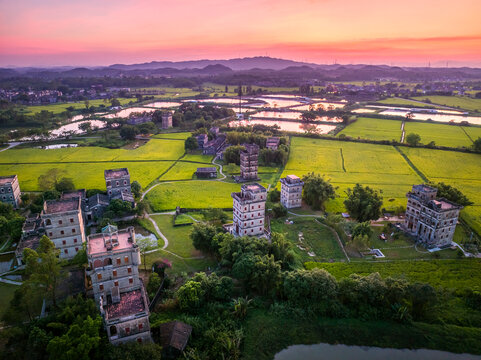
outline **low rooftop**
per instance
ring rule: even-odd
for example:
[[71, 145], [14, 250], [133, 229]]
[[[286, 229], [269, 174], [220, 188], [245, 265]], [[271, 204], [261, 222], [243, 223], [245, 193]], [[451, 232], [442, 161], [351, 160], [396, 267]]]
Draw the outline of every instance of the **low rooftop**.
[[294, 184], [296, 185], [303, 184], [303, 183], [299, 177], [295, 175], [288, 175], [284, 178], [281, 178], [280, 180], [282, 184]]
[[122, 251], [128, 249], [133, 248], [135, 244], [135, 234], [134, 229], [135, 228], [131, 227], [117, 231], [115, 227], [111, 227], [104, 232], [95, 234], [88, 235], [87, 247], [87, 251], [89, 256], [97, 254], [101, 254], [110, 251]]
[[123, 168], [119, 169], [115, 169], [105, 170], [104, 172], [104, 176], [106, 179], [109, 178], [119, 178], [127, 176], [129, 176], [129, 172], [127, 168]]
[[80, 210], [80, 198], [75, 197], [68, 199], [52, 200], [48, 200], [44, 203], [44, 207], [43, 214], [54, 214], [61, 213], [69, 211]]
[[438, 189], [424, 184], [419, 184], [421, 185], [413, 185], [413, 190], [425, 192], [436, 192], [437, 190]]
[[256, 193], [267, 192], [267, 190], [261, 185], [257, 183], [252, 183], [254, 184], [245, 184], [241, 186], [241, 190], [244, 192], [249, 192]]
[[86, 197], [86, 191], [85, 189], [81, 189], [79, 190], [75, 190], [62, 193], [61, 198], [62, 199], [71, 199], [77, 197], [83, 199], [87, 198]]
[[463, 207], [462, 206], [455, 203], [447, 200], [443, 198], [440, 199], [432, 200], [428, 203], [431, 205], [430, 207], [442, 210], [451, 210], [460, 209]]
[[106, 314], [108, 319], [113, 319], [127, 316], [136, 314], [145, 310], [146, 306], [144, 299], [142, 289], [134, 290], [120, 294], [120, 302], [113, 304], [108, 305], [106, 310]]
[[17, 176], [18, 175], [11, 175], [9, 176], [0, 176], [0, 185], [4, 185], [13, 182]]
[[201, 168], [197, 168], [196, 172], [201, 173], [206, 173], [217, 172], [217, 168], [215, 167], [199, 167]]
[[192, 326], [178, 321], [172, 321], [160, 325], [160, 343], [163, 348], [172, 347], [182, 352], [186, 346], [192, 331]]

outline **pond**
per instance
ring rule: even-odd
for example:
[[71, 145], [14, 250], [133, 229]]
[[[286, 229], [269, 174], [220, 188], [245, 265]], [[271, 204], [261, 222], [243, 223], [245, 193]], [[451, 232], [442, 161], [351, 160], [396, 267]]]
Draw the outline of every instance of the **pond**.
[[315, 102], [317, 103], [303, 105], [297, 106], [295, 106], [291, 108], [292, 110], [301, 111], [306, 111], [310, 110], [312, 105], [316, 110], [319, 106], [321, 106], [326, 110], [332, 110], [340, 108], [342, 108], [346, 105], [344, 104], [328, 102]]
[[298, 101], [294, 100], [282, 99], [278, 99], [262, 97], [257, 97], [250, 100], [255, 101], [262, 101], [265, 103], [259, 104], [249, 104], [249, 106], [254, 107], [260, 107], [279, 108], [283, 108], [291, 106], [299, 105], [303, 105], [303, 102]]
[[[239, 104], [239, 99], [237, 98], [212, 98], [210, 99], [203, 99], [197, 100], [197, 102], [206, 103], [225, 104]], [[241, 102], [243, 103], [247, 103], [247, 100], [242, 99]]]
[[421, 349], [415, 350], [357, 346], [337, 345], [333, 345], [321, 343], [313, 345], [294, 345], [283, 350], [275, 355], [274, 360], [305, 360], [303, 359], [336, 360], [352, 359], [361, 360], [422, 360], [426, 359], [433, 360], [480, 360], [481, 356], [466, 354], [457, 354], [448, 352], [433, 350]]
[[90, 123], [92, 128], [101, 128], [105, 127], [106, 123], [105, 121], [97, 120], [83, 120], [85, 121], [80, 121], [67, 124], [51, 131], [50, 134], [50, 138], [53, 138], [65, 135], [66, 134], [72, 133], [76, 134], [83, 133], [83, 132], [79, 127], [81, 124], [86, 123]]
[[[430, 120], [449, 123], [449, 122], [460, 123], [464, 121], [472, 124], [481, 125], [481, 117], [466, 116], [458, 115], [453, 115], [434, 113], [419, 113], [415, 112], [417, 113], [412, 113], [413, 119], [418, 120]], [[404, 116], [411, 111], [407, 110], [398, 110], [392, 109], [394, 110], [386, 110], [381, 112], [380, 114], [383, 115], [400, 116], [404, 117]]]
[[336, 129], [336, 125], [312, 124], [313, 123], [305, 124], [300, 122], [286, 121], [281, 121], [258, 119], [254, 119], [250, 120], [232, 121], [228, 125], [232, 127], [253, 125], [257, 124], [269, 126], [278, 125], [281, 131], [284, 131], [300, 133], [305, 133], [307, 129], [314, 129], [320, 134], [326, 134], [335, 129]]
[[[300, 112], [290, 111], [261, 111], [249, 116], [253, 119], [257, 119], [266, 118], [273, 119], [277, 118], [279, 119], [296, 120], [300, 120], [302, 114]], [[342, 118], [336, 117], [319, 116], [314, 120], [319, 121], [331, 122], [335, 123], [342, 122]]]
[[130, 114], [134, 113], [153, 112], [156, 110], [152, 109], [140, 107], [133, 107], [131, 108], [124, 109], [112, 114], [105, 115], [102, 117], [107, 118], [118, 118], [116, 117], [122, 118], [126, 118], [130, 116]]
[[143, 106], [147, 107], [160, 108], [164, 108], [177, 107], [181, 105], [181, 103], [179, 102], [152, 102], [154, 103], [150, 103]]

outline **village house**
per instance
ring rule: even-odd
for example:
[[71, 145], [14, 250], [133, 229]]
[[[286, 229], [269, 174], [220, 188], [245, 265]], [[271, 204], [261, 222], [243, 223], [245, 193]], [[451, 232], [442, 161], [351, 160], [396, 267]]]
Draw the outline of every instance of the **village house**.
[[26, 218], [25, 222], [22, 227], [22, 233], [21, 238], [16, 248], [15, 252], [15, 256], [17, 263], [19, 266], [24, 263], [23, 258], [23, 251], [25, 248], [29, 248], [33, 250], [37, 249], [40, 243], [40, 239], [45, 233], [45, 229], [42, 224], [42, 220], [38, 214], [31, 214]]
[[12, 205], [15, 209], [19, 206], [21, 201], [20, 196], [21, 194], [18, 180], [17, 175], [13, 175], [9, 176], [4, 176], [0, 177], [0, 201]]
[[301, 207], [302, 199], [302, 191], [304, 183], [298, 176], [292, 175], [288, 175], [284, 178], [280, 178], [281, 186], [281, 197], [280, 201], [283, 206], [288, 209]]
[[201, 135], [197, 135], [196, 137], [199, 149], [203, 149], [204, 148], [204, 144], [208, 142], [208, 138], [207, 134], [199, 134]]
[[164, 130], [172, 127], [173, 125], [172, 113], [170, 112], [163, 112], [162, 115], [162, 129], [164, 129]]
[[93, 222], [102, 217], [105, 210], [110, 204], [110, 200], [108, 196], [104, 194], [99, 193], [94, 195], [93, 195], [87, 199], [85, 210], [85, 218], [88, 223]]
[[103, 317], [109, 340], [112, 344], [122, 343], [131, 341], [146, 342], [151, 342], [151, 337], [149, 319], [149, 307], [143, 284], [139, 276], [138, 267], [141, 263], [140, 251], [135, 241], [135, 232], [133, 227], [120, 230], [115, 226], [109, 225], [102, 229], [101, 233], [88, 236], [87, 247], [88, 267], [86, 272], [88, 285], [92, 287], [95, 300]]
[[258, 180], [258, 164], [259, 146], [255, 144], [243, 144], [245, 150], [240, 152], [240, 161], [241, 179], [244, 181], [254, 180]]
[[280, 142], [280, 138], [278, 137], [268, 137], [266, 141], [266, 147], [267, 149], [276, 150], [278, 149]]
[[135, 201], [131, 189], [130, 176], [129, 172], [127, 168], [122, 168], [120, 169], [113, 169], [104, 171], [104, 175], [106, 183], [107, 192], [110, 199], [119, 199], [132, 203], [135, 207]]
[[406, 231], [411, 235], [416, 237], [419, 242], [429, 248], [438, 247], [438, 248], [451, 245], [460, 210], [464, 207], [442, 198], [437, 199], [437, 189], [426, 185], [414, 185], [411, 191], [407, 194], [408, 202], [407, 200], [406, 214], [403, 226]]
[[225, 134], [221, 134], [219, 135], [213, 139], [207, 142], [203, 145], [202, 151], [204, 155], [216, 155], [222, 148], [226, 142], [226, 136]]
[[195, 175], [199, 178], [216, 178], [217, 176], [217, 168], [215, 167], [201, 167], [196, 169]]
[[257, 236], [264, 235], [265, 213], [265, 206], [267, 195], [267, 191], [264, 187], [257, 183], [252, 184], [245, 184], [241, 186], [241, 192], [235, 192], [231, 194], [233, 201], [233, 226], [232, 231], [234, 235], [243, 236]]
[[49, 237], [54, 244], [56, 248], [60, 250], [60, 258], [70, 259], [74, 257], [82, 247], [83, 242], [85, 242], [85, 230], [80, 197], [73, 197], [68, 199], [52, 200], [45, 201], [43, 209], [40, 215], [45, 230], [45, 234]]

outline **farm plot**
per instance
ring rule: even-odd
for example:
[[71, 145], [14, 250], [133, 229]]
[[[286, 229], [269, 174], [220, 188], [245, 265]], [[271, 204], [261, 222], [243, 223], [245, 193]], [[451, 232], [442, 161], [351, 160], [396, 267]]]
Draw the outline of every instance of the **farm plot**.
[[336, 191], [339, 197], [327, 203], [327, 210], [337, 212], [344, 211], [343, 202], [345, 198], [347, 188], [352, 187], [357, 183], [363, 184], [382, 191], [384, 199], [384, 207], [390, 209], [405, 204], [405, 195], [412, 185], [423, 182], [397, 151], [391, 146], [377, 145], [302, 138], [293, 138], [291, 145], [291, 155], [282, 176], [291, 174], [302, 176], [311, 171], [325, 175], [338, 188]]
[[437, 124], [414, 122], [406, 122], [405, 127], [406, 135], [413, 133], [420, 135], [422, 144], [427, 144], [434, 140], [436, 145], [452, 147], [470, 147], [473, 143], [466, 134], [461, 126]]
[[354, 138], [377, 140], [391, 140], [400, 141], [402, 133], [401, 128], [402, 121], [359, 117], [354, 123], [349, 125], [338, 134], [338, 136], [342, 134]]
[[409, 100], [410, 99], [396, 98], [388, 98], [383, 100], [377, 101], [378, 104], [393, 105], [399, 106], [414, 107], [415, 107], [438, 108], [440, 107], [433, 104], [424, 104], [417, 101]]
[[[44, 110], [57, 114], [61, 113], [67, 110], [68, 107], [72, 107], [76, 110], [82, 109], [86, 109], [85, 102], [69, 102], [71, 103], [66, 103], [47, 105], [40, 105], [28, 106], [25, 108], [28, 115], [38, 113]], [[111, 103], [106, 99], [99, 99], [95, 100], [89, 100], [88, 102], [89, 106], [93, 106], [97, 107], [101, 105], [105, 105], [105, 107], [110, 107]], [[134, 98], [118, 98], [122, 106], [123, 105], [133, 103], [137, 100]]]
[[458, 108], [467, 110], [472, 111], [476, 111], [481, 112], [481, 99], [474, 99], [469, 97], [463, 96], [420, 96], [412, 98], [419, 101], [423, 101], [428, 98], [433, 104], [445, 105], [445, 106]]
[[206, 167], [206, 164], [195, 163], [179, 161], [165, 174], [161, 177], [160, 181], [183, 180], [190, 180], [195, 178], [194, 174], [198, 167]]
[[180, 132], [178, 133], [164, 133], [158, 134], [153, 136], [153, 138], [160, 139], [169, 139], [184, 140], [191, 136], [191, 133], [189, 132]]
[[65, 163], [17, 165], [13, 164], [9, 165], [0, 165], [0, 176], [17, 174], [22, 191], [40, 191], [38, 183], [38, 177], [44, 174], [49, 170], [55, 168], [61, 170], [61, 176], [72, 178], [74, 183], [77, 188], [93, 189], [105, 189], [104, 170], [127, 167], [131, 175], [131, 180], [139, 182], [144, 188], [169, 168], [174, 163], [171, 161], [149, 162], [110, 162], [88, 163]]
[[146, 198], [150, 203], [153, 211], [157, 212], [169, 210], [173, 210], [178, 206], [191, 209], [203, 209], [211, 207], [216, 208], [232, 208], [232, 203], [231, 192], [240, 191], [240, 185], [215, 181], [208, 181], [197, 180], [193, 181], [179, 181], [167, 183], [162, 183], [158, 185], [147, 194]]
[[474, 141], [481, 137], [481, 127], [463, 127], [464, 132], [465, 131], [472, 141]]

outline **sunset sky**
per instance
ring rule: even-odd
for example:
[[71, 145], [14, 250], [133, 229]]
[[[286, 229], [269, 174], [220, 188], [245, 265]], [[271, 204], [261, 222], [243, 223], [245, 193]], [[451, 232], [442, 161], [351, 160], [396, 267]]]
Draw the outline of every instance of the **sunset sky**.
[[116, 63], [131, 63], [167, 60], [221, 59], [262, 55], [319, 63], [362, 63], [404, 65], [445, 65], [448, 60], [450, 66], [464, 65], [481, 67], [481, 0], [196, 0], [0, 0], [0, 66], [105, 65]]

